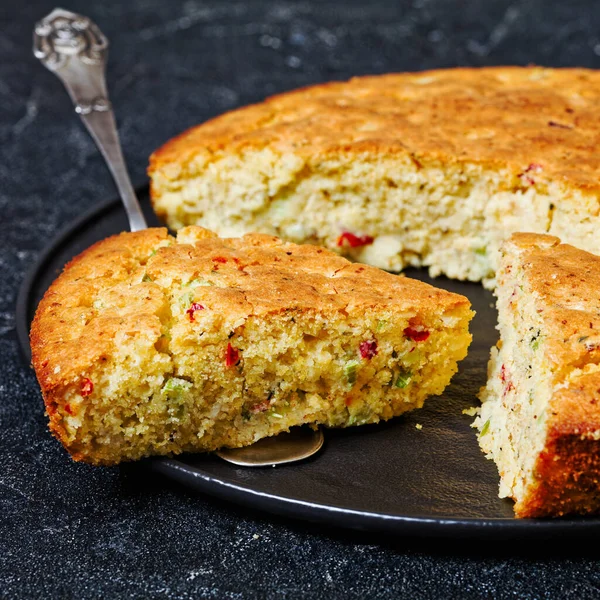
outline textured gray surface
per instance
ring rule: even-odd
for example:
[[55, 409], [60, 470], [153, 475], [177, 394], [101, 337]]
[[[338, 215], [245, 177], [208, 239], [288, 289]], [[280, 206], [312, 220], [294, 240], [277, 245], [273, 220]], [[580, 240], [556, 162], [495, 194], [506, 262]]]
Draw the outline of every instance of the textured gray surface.
[[[385, 540], [380, 537], [337, 531], [254, 513], [201, 496], [135, 468], [95, 469], [72, 463], [48, 433], [33, 372], [20, 363], [14, 329], [14, 305], [17, 288], [26, 269], [57, 229], [95, 202], [114, 194], [112, 183], [95, 148], [77, 120], [58, 81], [30, 56], [32, 24], [54, 7], [52, 3], [34, 0], [9, 7], [6, 1], [0, 7], [0, 457], [0, 596], [10, 598], [87, 597], [248, 598], [465, 598], [470, 597], [599, 598], [598, 551], [563, 545], [482, 547], [418, 540]], [[249, 2], [190, 1], [86, 2], [78, 0], [63, 7], [90, 15], [112, 40], [108, 79], [133, 180], [143, 183], [147, 156], [154, 148], [179, 131], [220, 112], [293, 87], [354, 74], [468, 64], [529, 63], [600, 67], [600, 10], [595, 2], [467, 0], [418, 0], [414, 2]]]

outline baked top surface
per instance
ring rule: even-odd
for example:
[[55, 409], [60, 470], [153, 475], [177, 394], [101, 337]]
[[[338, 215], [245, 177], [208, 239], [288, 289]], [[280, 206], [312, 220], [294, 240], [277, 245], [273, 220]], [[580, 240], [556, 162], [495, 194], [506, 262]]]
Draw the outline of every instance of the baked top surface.
[[[74, 259], [51, 287], [40, 304], [32, 326], [31, 342], [34, 365], [43, 389], [76, 380], [83, 371], [109, 353], [116, 339], [123, 335], [159, 337], [164, 321], [169, 319], [170, 307], [191, 290], [207, 312], [217, 311], [222, 329], [232, 328], [249, 316], [265, 317], [285, 310], [316, 311], [326, 315], [359, 315], [370, 310], [388, 310], [392, 312], [436, 316], [455, 309], [467, 311], [470, 304], [465, 297], [438, 289], [422, 282], [387, 273], [365, 265], [352, 263], [320, 247], [284, 243], [272, 236], [252, 234], [239, 238], [221, 239], [204, 229], [192, 227], [180, 230], [177, 239], [169, 236], [166, 229], [158, 228], [113, 236], [96, 244]], [[99, 298], [107, 308], [100, 310], [95, 306]], [[182, 315], [191, 328], [193, 319]]]
[[543, 328], [541, 346], [554, 365], [571, 368], [600, 363], [600, 257], [566, 244], [562, 244], [557, 237], [542, 234], [518, 233], [512, 235], [507, 244], [516, 246], [521, 254], [520, 262], [529, 288], [534, 293], [537, 310], [542, 318]]
[[283, 153], [292, 152], [314, 162], [321, 161], [329, 155], [372, 153], [405, 155], [420, 163], [475, 163], [494, 169], [502, 168], [523, 179], [535, 178], [535, 182], [556, 181], [568, 187], [598, 190], [600, 127], [600, 72], [582, 69], [550, 69], [538, 67], [495, 67], [491, 68], [465, 68], [353, 78], [346, 82], [334, 82], [297, 90], [270, 98], [262, 103], [235, 110], [189, 130], [168, 142], [151, 156], [149, 174], [174, 163], [183, 168], [196, 154], [215, 155], [269, 147]]

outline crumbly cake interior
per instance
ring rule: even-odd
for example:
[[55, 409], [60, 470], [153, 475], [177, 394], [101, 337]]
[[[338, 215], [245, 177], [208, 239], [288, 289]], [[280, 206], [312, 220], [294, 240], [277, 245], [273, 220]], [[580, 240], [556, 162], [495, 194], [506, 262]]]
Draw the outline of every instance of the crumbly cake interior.
[[153, 205], [158, 215], [174, 229], [193, 224], [209, 227], [222, 235], [239, 235], [249, 231], [264, 231], [295, 242], [317, 243], [358, 260], [395, 272], [407, 266], [427, 266], [432, 274], [493, 284], [500, 244], [512, 231], [548, 232], [577, 247], [600, 254], [598, 206], [598, 104], [600, 100], [600, 74], [593, 70], [500, 67], [473, 69], [453, 69], [363, 77], [296, 90], [219, 116], [174, 138], [152, 155], [149, 170]]
[[496, 290], [500, 337], [497, 347], [492, 349], [487, 384], [480, 394], [482, 405], [474, 426], [479, 429], [478, 439], [482, 449], [497, 465], [501, 480], [498, 495], [516, 500], [515, 511], [517, 516], [559, 516], [565, 514], [586, 514], [598, 510], [597, 476], [599, 460], [598, 446], [589, 441], [600, 439], [600, 416], [597, 408], [600, 368], [598, 270], [598, 257], [564, 244], [556, 237], [520, 233], [512, 236], [503, 246]]
[[545, 444], [547, 412], [553, 389], [553, 372], [550, 364], [543, 354], [544, 338], [541, 319], [535, 305], [535, 296], [521, 270], [517, 256], [506, 255], [498, 277], [497, 295], [498, 323], [500, 338], [497, 348], [492, 348], [488, 371], [488, 381], [480, 396], [482, 403], [480, 416], [473, 423], [479, 430], [479, 444], [488, 457], [496, 462], [500, 476], [499, 496], [517, 499], [525, 496], [527, 483], [531, 482], [535, 462]]
[[[486, 170], [476, 165], [421, 165], [406, 157], [382, 157], [348, 156], [332, 157], [309, 168], [298, 156], [278, 154], [271, 149], [221, 157], [206, 164], [194, 160], [180, 179], [170, 180], [155, 174], [153, 186], [161, 191], [155, 201], [155, 208], [175, 230], [189, 224], [200, 224], [228, 236], [236, 236], [251, 231], [262, 231], [296, 242], [318, 243], [355, 259], [387, 270], [400, 271], [408, 266], [428, 266], [431, 277], [444, 274], [451, 278], [492, 283], [500, 244], [511, 232], [521, 229], [526, 222], [529, 231], [546, 232], [551, 228], [552, 214], [561, 194], [557, 185], [532, 186], [507, 171]], [[578, 241], [585, 247], [590, 245], [589, 240]]]
[[[324, 257], [324, 272], [311, 274], [311, 262], [303, 269], [303, 256], [326, 251], [273, 244], [272, 261], [296, 260], [276, 270], [230, 240], [214, 251], [212, 260], [198, 261], [193, 245], [208, 234], [202, 229], [190, 228], [181, 230], [177, 239], [159, 236], [139, 248], [118, 281], [100, 265], [90, 271], [80, 264], [81, 273], [74, 273], [70, 333], [51, 334], [45, 342], [63, 348], [62, 335], [72, 335], [74, 345], [84, 336], [111, 337], [94, 361], [83, 361], [77, 372], [62, 374], [68, 383], [45, 395], [53, 429], [77, 459], [104, 465], [151, 455], [242, 446], [302, 424], [322, 424], [333, 428], [379, 422], [421, 406], [427, 396], [442, 393], [471, 342], [467, 326], [472, 314], [465, 299], [413, 281], [422, 300], [433, 293], [425, 308], [392, 300], [392, 294], [406, 294], [406, 288], [381, 287], [381, 277], [401, 279], [330, 255], [331, 266]], [[44, 368], [58, 378], [67, 361], [46, 356]], [[288, 304], [289, 280], [299, 273], [303, 275], [296, 287], [301, 302]], [[259, 293], [252, 295], [249, 280], [265, 291], [264, 307]], [[381, 294], [380, 301], [360, 301], [374, 291]], [[439, 307], [430, 305], [436, 294], [445, 295]], [[365, 282], [357, 286], [357, 268]], [[258, 236], [257, 247], [266, 241]]]

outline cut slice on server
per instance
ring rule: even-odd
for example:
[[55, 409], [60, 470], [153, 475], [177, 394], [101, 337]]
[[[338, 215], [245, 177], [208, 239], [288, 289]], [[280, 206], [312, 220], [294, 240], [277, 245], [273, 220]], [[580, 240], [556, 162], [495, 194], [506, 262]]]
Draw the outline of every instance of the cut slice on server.
[[192, 226], [181, 230], [175, 239], [161, 228], [109, 237], [74, 259], [49, 289], [37, 310], [31, 333], [33, 359], [53, 431], [75, 459], [97, 464], [112, 464], [145, 456], [243, 446], [303, 423], [339, 427], [379, 422], [421, 406], [427, 397], [444, 391], [471, 341], [468, 325], [473, 314], [467, 299], [420, 282], [351, 262], [320, 247], [289, 244], [268, 235], [253, 234], [224, 240], [209, 231]]

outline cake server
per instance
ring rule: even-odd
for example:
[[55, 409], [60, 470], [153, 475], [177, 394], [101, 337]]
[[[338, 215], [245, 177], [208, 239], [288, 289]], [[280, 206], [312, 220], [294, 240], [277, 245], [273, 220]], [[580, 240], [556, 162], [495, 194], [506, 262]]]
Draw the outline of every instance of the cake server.
[[[34, 55], [62, 81], [74, 104], [75, 108], [101, 152], [114, 179], [127, 214], [131, 232], [149, 228], [130, 180], [122, 152], [113, 111], [108, 97], [105, 76], [105, 69], [108, 41], [99, 29], [88, 17], [57, 8], [35, 25], [33, 40]], [[324, 437], [321, 429], [314, 430], [303, 426], [275, 437], [264, 439], [248, 447], [233, 449], [224, 449], [215, 453], [223, 459], [239, 466], [270, 466], [303, 460], [319, 451], [323, 445]]]

